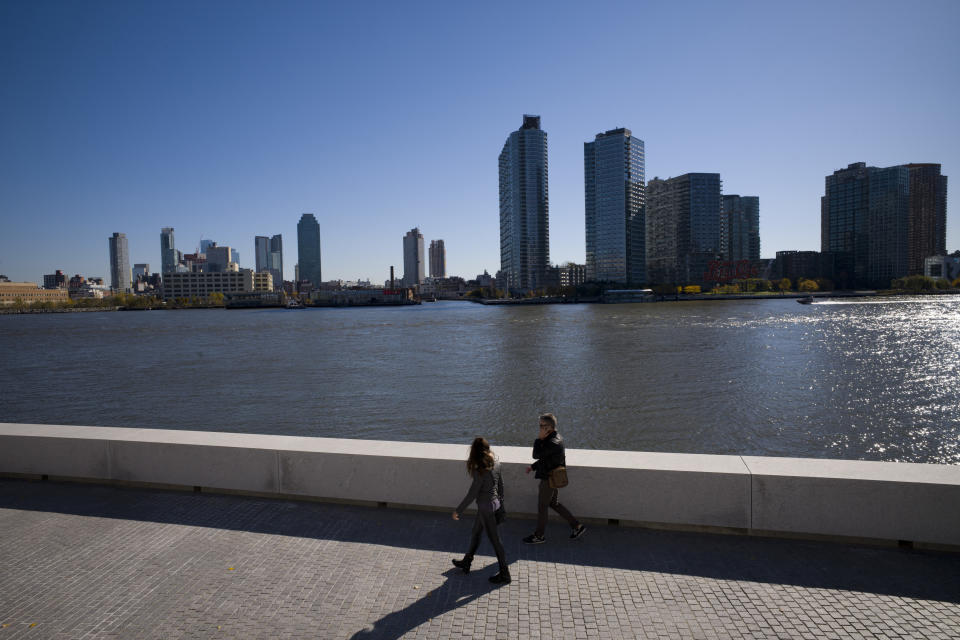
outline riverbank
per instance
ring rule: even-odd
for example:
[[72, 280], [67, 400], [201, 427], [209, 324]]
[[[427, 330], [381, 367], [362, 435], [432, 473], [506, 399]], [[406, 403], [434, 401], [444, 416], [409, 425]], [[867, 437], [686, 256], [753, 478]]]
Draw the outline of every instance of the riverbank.
[[[840, 299], [903, 296], [923, 296], [960, 295], [960, 289], [951, 289], [947, 290], [912, 291], [894, 290], [869, 290], [810, 292], [791, 292], [777, 293], [771, 292], [731, 294], [712, 294], [708, 293], [694, 294], [652, 295], [647, 302], [723, 301], [734, 300], [779, 300], [812, 297], [816, 299]], [[550, 297], [507, 299], [495, 299], [463, 298], [469, 301], [485, 305], [533, 305], [556, 304], [633, 304], [641, 301], [634, 300], [622, 302], [604, 300], [602, 296], [571, 298], [556, 296]]]
[[91, 312], [111, 312], [121, 310], [120, 307], [74, 307], [72, 308], [36, 309], [26, 309], [0, 308], [0, 315], [29, 314], [64, 313]]

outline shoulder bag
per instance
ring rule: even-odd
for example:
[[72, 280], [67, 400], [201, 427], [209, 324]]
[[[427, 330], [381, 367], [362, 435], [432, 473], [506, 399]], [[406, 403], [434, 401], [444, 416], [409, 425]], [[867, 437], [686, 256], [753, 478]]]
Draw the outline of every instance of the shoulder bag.
[[566, 487], [568, 483], [567, 471], [565, 466], [560, 466], [553, 469], [549, 472], [548, 481], [550, 488], [555, 489]]

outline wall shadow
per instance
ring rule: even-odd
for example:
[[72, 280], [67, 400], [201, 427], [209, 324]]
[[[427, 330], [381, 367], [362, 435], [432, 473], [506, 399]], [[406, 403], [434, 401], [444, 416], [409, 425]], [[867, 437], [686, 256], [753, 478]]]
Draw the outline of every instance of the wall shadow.
[[[550, 521], [546, 545], [522, 545], [521, 538], [533, 529], [533, 520], [509, 519], [500, 529], [510, 564], [520, 560], [611, 568], [861, 592], [960, 603], [960, 554], [824, 542], [654, 530], [611, 526], [591, 526], [583, 539], [571, 543], [565, 523]], [[429, 550], [461, 555], [468, 544], [472, 517], [454, 523], [448, 513], [367, 507], [317, 502], [283, 500], [219, 494], [203, 494], [64, 482], [43, 482], [0, 478], [0, 508], [153, 522]], [[431, 601], [383, 624], [420, 619], [428, 611], [437, 612], [436, 603]], [[481, 543], [480, 554], [492, 552], [486, 542]]]

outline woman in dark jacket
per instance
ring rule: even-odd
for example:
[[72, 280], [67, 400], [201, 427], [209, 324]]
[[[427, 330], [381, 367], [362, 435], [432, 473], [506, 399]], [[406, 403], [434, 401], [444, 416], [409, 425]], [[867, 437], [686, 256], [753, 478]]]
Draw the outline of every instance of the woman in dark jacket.
[[453, 564], [468, 574], [480, 541], [481, 531], [485, 530], [494, 549], [499, 563], [499, 573], [489, 578], [490, 582], [498, 584], [511, 582], [511, 579], [504, 549], [498, 533], [495, 512], [500, 508], [503, 498], [503, 486], [499, 462], [491, 451], [489, 444], [484, 438], [478, 437], [473, 441], [466, 467], [473, 480], [467, 494], [452, 514], [453, 520], [459, 520], [463, 512], [472, 502], [476, 501], [478, 510], [468, 551], [462, 560], [453, 559]]

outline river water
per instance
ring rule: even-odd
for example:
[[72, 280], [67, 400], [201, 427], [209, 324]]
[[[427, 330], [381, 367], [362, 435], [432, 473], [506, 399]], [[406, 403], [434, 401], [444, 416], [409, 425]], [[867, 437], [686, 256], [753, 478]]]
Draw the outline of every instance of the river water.
[[806, 306], [791, 300], [680, 302], [610, 305], [484, 306], [456, 301], [401, 307], [283, 310], [197, 310], [0, 316], [0, 421], [180, 429], [458, 443], [483, 434], [495, 445], [529, 445], [536, 436], [538, 411], [554, 411], [569, 447], [582, 448], [950, 463], [960, 464], [960, 296], [838, 300]]

